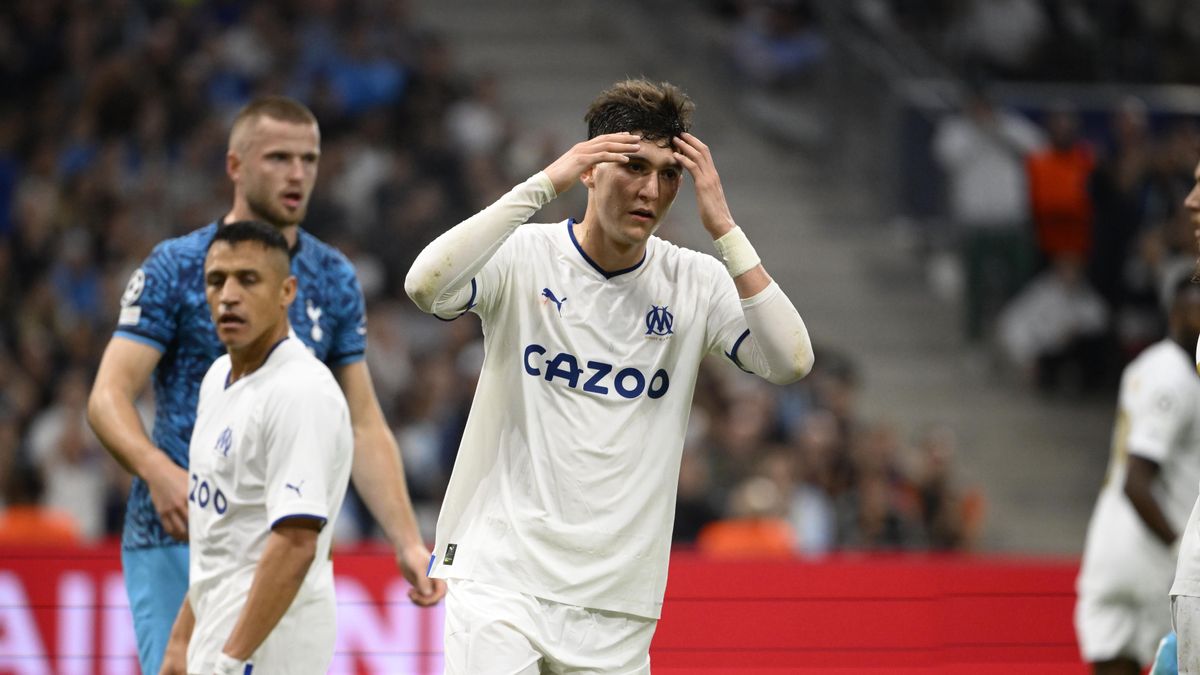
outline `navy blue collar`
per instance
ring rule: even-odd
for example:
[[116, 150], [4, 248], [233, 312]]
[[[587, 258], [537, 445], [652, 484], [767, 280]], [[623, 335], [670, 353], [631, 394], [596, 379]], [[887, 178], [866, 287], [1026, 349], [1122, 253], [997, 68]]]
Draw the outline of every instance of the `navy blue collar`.
[[589, 265], [607, 279], [611, 279], [617, 276], [636, 270], [645, 262], [646, 254], [644, 250], [642, 259], [632, 266], [627, 268], [610, 272], [605, 270], [589, 257], [576, 238], [573, 229], [575, 222], [573, 218], [568, 218], [567, 223], [568, 233], [572, 242], [580, 254]]

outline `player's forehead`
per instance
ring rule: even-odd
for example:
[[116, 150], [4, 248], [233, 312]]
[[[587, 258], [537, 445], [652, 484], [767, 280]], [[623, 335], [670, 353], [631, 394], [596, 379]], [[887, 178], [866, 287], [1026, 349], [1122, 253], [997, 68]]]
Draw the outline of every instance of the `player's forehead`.
[[[657, 169], [678, 168], [680, 164], [674, 155], [674, 149], [669, 138], [665, 139], [648, 140], [642, 139], [638, 152], [629, 153], [630, 158], [639, 158]], [[632, 132], [640, 136], [640, 132]]]
[[275, 118], [265, 115], [259, 115], [244, 122], [241, 128], [234, 132], [234, 146], [240, 141], [246, 147], [262, 153], [285, 151], [298, 154], [319, 153], [320, 145], [320, 133], [317, 125], [305, 122], [294, 122]]
[[214, 242], [207, 252], [205, 260], [205, 273], [218, 272], [230, 274], [251, 271], [262, 271], [271, 267], [285, 265], [287, 254], [256, 241], [231, 242], [220, 240]]

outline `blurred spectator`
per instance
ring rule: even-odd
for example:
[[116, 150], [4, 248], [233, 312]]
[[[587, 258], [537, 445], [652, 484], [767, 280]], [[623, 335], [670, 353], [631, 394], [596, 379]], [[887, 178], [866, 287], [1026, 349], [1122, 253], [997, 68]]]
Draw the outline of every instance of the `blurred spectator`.
[[468, 158], [498, 156], [511, 135], [513, 124], [504, 110], [500, 95], [499, 78], [493, 73], [483, 73], [475, 79], [468, 94], [450, 107], [446, 123], [451, 140], [459, 151]]
[[78, 527], [68, 514], [43, 506], [40, 500], [44, 488], [40, 471], [34, 466], [22, 461], [16, 461], [3, 468], [3, 490], [6, 507], [0, 513], [0, 546], [46, 546], [75, 545], [80, 543]]
[[709, 435], [708, 451], [711, 456], [713, 479], [712, 491], [718, 500], [726, 500], [737, 485], [755, 473], [756, 467], [771, 436], [774, 410], [773, 394], [760, 380], [740, 377], [729, 382], [732, 398], [720, 417], [716, 419]]
[[1041, 148], [1043, 141], [1040, 131], [1024, 117], [1000, 109], [985, 91], [977, 85], [969, 89], [962, 112], [948, 116], [939, 122], [933, 141], [933, 153], [949, 180], [950, 214], [960, 239], [966, 283], [966, 337], [973, 342], [981, 339], [995, 314], [1028, 278], [1032, 248], [1027, 234], [1029, 215], [1028, 184], [1025, 171], [1026, 157]]
[[843, 545], [851, 548], [896, 550], [911, 547], [916, 543], [917, 523], [917, 508], [912, 483], [900, 463], [902, 452], [895, 427], [887, 423], [877, 423], [855, 437], [852, 454], [855, 467], [856, 481], [838, 497], [837, 508]]
[[1148, 193], [1150, 189], [1152, 147], [1148, 133], [1147, 113], [1144, 103], [1133, 97], [1124, 100], [1113, 114], [1111, 121], [1112, 146], [1098, 165], [1092, 179], [1091, 190], [1096, 216], [1092, 252], [1088, 266], [1088, 275], [1094, 287], [1112, 308], [1120, 303], [1120, 279], [1126, 255], [1144, 221]]
[[1028, 159], [1031, 211], [1037, 243], [1043, 267], [1064, 254], [1085, 260], [1091, 247], [1093, 213], [1088, 185], [1095, 163], [1094, 155], [1087, 143], [1080, 138], [1078, 116], [1068, 102], [1058, 102], [1047, 115], [1046, 124], [1050, 144], [1047, 148], [1033, 153]]
[[795, 447], [797, 453], [795, 474], [788, 517], [797, 538], [797, 548], [802, 554], [817, 555], [831, 551], [837, 544], [837, 518], [833, 496], [839, 488], [835, 481], [835, 463], [840, 452], [837, 420], [831, 412], [822, 410], [808, 416]]
[[[111, 463], [88, 426], [86, 419], [86, 400], [90, 379], [82, 370], [72, 370], [61, 376], [53, 403], [33, 419], [28, 435], [30, 456], [41, 472], [45, 483], [44, 505], [70, 515], [79, 528], [79, 534], [86, 540], [96, 540], [105, 534], [106, 504], [109, 500], [110, 485], [115, 484]], [[118, 495], [113, 501], [122, 501]]]
[[960, 11], [957, 22], [951, 29], [952, 49], [960, 52], [967, 70], [995, 78], [1020, 76], [1030, 69], [1040, 46], [1047, 36], [1047, 17], [1039, 0], [968, 0]]
[[704, 526], [697, 539], [697, 548], [701, 552], [717, 558], [790, 556], [795, 548], [795, 537], [787, 520], [782, 517], [785, 507], [784, 497], [774, 482], [766, 477], [755, 475], [739, 483], [732, 492], [728, 509], [729, 517]]
[[1146, 229], [1139, 233], [1125, 260], [1120, 279], [1119, 301], [1114, 310], [1113, 330], [1116, 341], [1116, 365], [1121, 366], [1128, 363], [1144, 349], [1166, 335], [1166, 322], [1164, 292], [1180, 274], [1190, 274], [1195, 264], [1193, 228], [1187, 213], [1182, 210], [1161, 226]]
[[1106, 372], [1104, 341], [1110, 314], [1102, 299], [1086, 282], [1081, 258], [1071, 255], [1059, 255], [1049, 268], [1030, 283], [1004, 310], [998, 325], [998, 338], [1008, 357], [1043, 391], [1048, 392], [1064, 387], [1076, 391], [1092, 390], [1102, 383]]
[[936, 550], [971, 549], [977, 541], [983, 514], [983, 497], [977, 487], [961, 485], [956, 469], [955, 461], [958, 450], [957, 433], [943, 423], [928, 426], [920, 435], [917, 444], [918, 455], [914, 481], [920, 507], [920, 519], [927, 547]]
[[817, 27], [815, 11], [806, 0], [751, 0], [739, 6], [739, 17], [733, 31], [731, 49], [732, 60], [737, 75], [760, 87], [771, 88], [783, 88], [812, 78], [826, 59], [829, 50], [827, 41]]

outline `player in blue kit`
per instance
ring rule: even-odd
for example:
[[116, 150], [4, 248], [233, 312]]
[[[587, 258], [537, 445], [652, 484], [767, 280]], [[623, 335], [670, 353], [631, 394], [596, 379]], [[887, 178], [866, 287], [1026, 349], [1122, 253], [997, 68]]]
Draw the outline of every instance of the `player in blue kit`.
[[[292, 250], [292, 272], [300, 283], [288, 317], [297, 337], [333, 371], [349, 403], [354, 434], [353, 482], [394, 546], [398, 567], [413, 586], [409, 598], [422, 607], [436, 603], [446, 591], [443, 583], [425, 576], [429, 553], [421, 539], [404, 480], [398, 447], [381, 411], [365, 360], [366, 336], [365, 302], [352, 265], [341, 253], [300, 228], [316, 178], [320, 153], [320, 129], [311, 111], [296, 101], [281, 97], [264, 97], [251, 102], [237, 115], [231, 130], [225, 170], [234, 184], [233, 207], [223, 218], [184, 236], [161, 242], [131, 278], [122, 298], [117, 328], [104, 353], [88, 403], [89, 422], [110, 453], [135, 476], [128, 503], [122, 542], [122, 560], [143, 673], [157, 673], [175, 616], [188, 586], [187, 514], [188, 450], [202, 378], [214, 360], [226, 352], [214, 329], [206, 302], [203, 269], [206, 250], [217, 228], [224, 222], [262, 220], [279, 228]], [[146, 434], [133, 403], [149, 379], [153, 380], [156, 408], [152, 438]]]

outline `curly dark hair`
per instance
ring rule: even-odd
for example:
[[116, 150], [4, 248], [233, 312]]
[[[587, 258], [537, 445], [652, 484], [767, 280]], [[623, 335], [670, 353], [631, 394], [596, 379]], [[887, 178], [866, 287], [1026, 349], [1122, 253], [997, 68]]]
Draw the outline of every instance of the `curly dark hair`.
[[669, 140], [689, 130], [691, 125], [691, 116], [695, 106], [691, 99], [678, 87], [666, 82], [655, 83], [645, 79], [629, 79], [617, 83], [600, 94], [590, 105], [584, 119], [588, 126], [588, 139], [608, 133], [631, 132], [640, 133], [644, 139], [651, 141]]

